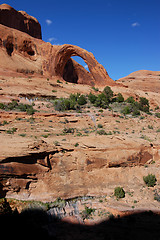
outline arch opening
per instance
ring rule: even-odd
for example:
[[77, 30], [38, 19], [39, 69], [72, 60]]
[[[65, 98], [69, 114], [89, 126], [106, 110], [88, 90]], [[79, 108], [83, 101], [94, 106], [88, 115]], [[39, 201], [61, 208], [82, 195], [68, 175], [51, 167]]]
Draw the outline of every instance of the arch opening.
[[63, 79], [68, 82], [75, 83], [77, 84], [79, 79], [79, 77], [80, 79], [85, 72], [87, 75], [88, 66], [82, 58], [78, 56], [72, 56], [67, 62], [64, 67], [63, 74]]
[[[57, 51], [54, 58], [54, 62], [53, 75], [57, 76], [61, 76], [65, 81], [82, 84], [86, 84], [94, 86], [96, 81], [99, 85], [106, 85], [109, 81], [112, 86], [114, 81], [108, 76], [108, 74], [102, 65], [97, 62], [92, 53], [89, 52], [77, 46], [67, 44], [63, 44], [65, 45], [60, 46]], [[83, 59], [86, 64], [84, 66], [87, 68], [87, 64], [89, 69], [86, 69], [71, 58], [71, 57], [76, 56], [77, 56]]]
[[73, 56], [70, 58], [74, 60], [79, 64], [85, 69], [89, 72], [90, 72], [89, 67], [88, 69], [88, 64], [86, 63], [82, 57], [78, 56]]
[[67, 61], [67, 62], [64, 67], [63, 74], [63, 79], [68, 82], [74, 83], [78, 83], [78, 75], [74, 66], [74, 64], [71, 58]]

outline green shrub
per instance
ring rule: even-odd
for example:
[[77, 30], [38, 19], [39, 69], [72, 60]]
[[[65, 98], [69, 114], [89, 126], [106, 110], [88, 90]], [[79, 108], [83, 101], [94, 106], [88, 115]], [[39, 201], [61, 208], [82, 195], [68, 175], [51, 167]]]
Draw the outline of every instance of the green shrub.
[[81, 105], [85, 105], [87, 102], [87, 100], [85, 96], [84, 95], [80, 95], [77, 101], [78, 104]]
[[156, 183], [157, 179], [156, 179], [155, 175], [151, 174], [147, 174], [149, 175], [143, 177], [144, 182], [145, 182], [148, 187], [154, 187]]
[[26, 111], [28, 115], [33, 115], [35, 113], [35, 109], [34, 111], [33, 107], [29, 107], [29, 109], [28, 107]]
[[14, 100], [11, 101], [13, 102], [8, 103], [7, 109], [8, 108], [10, 110], [11, 110], [15, 109], [18, 105], [18, 102]]
[[158, 112], [159, 113], [155, 113], [155, 116], [158, 118], [160, 118], [160, 113]]
[[59, 197], [52, 203], [53, 207], [64, 208], [66, 205], [66, 200], [62, 199]]
[[107, 135], [107, 134], [104, 129], [100, 129], [102, 130], [98, 130], [97, 133], [97, 134], [102, 135]]
[[57, 83], [62, 83], [58, 78]]
[[66, 134], [71, 133], [73, 134], [74, 132], [74, 128], [64, 128], [63, 133], [68, 133]]
[[148, 99], [144, 98], [145, 97], [140, 97], [139, 106], [139, 110], [144, 111], [142, 112], [147, 112], [148, 114], [149, 110], [149, 103]]
[[85, 206], [85, 210], [83, 210], [81, 214], [82, 214], [82, 218], [85, 219], [89, 219], [91, 217], [92, 213], [94, 213], [96, 209], [87, 207], [88, 206]]
[[91, 88], [95, 91], [99, 91], [99, 89], [97, 88], [93, 87]]
[[134, 103], [135, 101], [133, 97], [134, 96], [131, 96], [127, 98], [126, 101], [126, 102], [130, 103]]
[[97, 127], [99, 128], [103, 128], [103, 125], [102, 124], [98, 124]]
[[134, 109], [132, 113], [133, 116], [139, 116], [140, 115], [140, 111], [138, 109]]
[[5, 109], [5, 105], [2, 103], [0, 103], [0, 109]]
[[130, 114], [132, 111], [130, 106], [125, 106], [121, 112], [125, 115]]
[[103, 91], [103, 93], [104, 93], [106, 97], [108, 102], [112, 102], [111, 101], [113, 97], [113, 92], [109, 86], [106, 86]]
[[12, 128], [10, 129], [9, 129], [5, 132], [8, 134], [13, 134], [18, 130], [16, 128]]
[[88, 96], [89, 101], [93, 104], [94, 104], [97, 98], [98, 97], [90, 92], [90, 94]]
[[121, 187], [115, 187], [114, 192], [114, 197], [115, 195], [117, 199], [122, 198], [126, 197], [125, 196], [125, 192], [123, 188]]
[[60, 111], [72, 110], [76, 110], [80, 109], [80, 105], [83, 105], [87, 103], [87, 100], [85, 96], [83, 95], [81, 95], [78, 93], [74, 94], [71, 94], [69, 98], [61, 98], [55, 101], [54, 102], [54, 106], [55, 110]]
[[77, 102], [77, 101], [80, 96], [80, 94], [78, 93], [74, 93], [76, 94], [70, 94], [70, 95], [69, 99], [74, 101]]
[[74, 99], [68, 99], [62, 98], [58, 100], [57, 99], [54, 103], [54, 106], [55, 110], [60, 111], [72, 110], [71, 109], [73, 110], [76, 109], [76, 101], [72, 100]]
[[96, 107], [100, 107], [106, 109], [108, 107], [109, 103], [109, 102], [105, 94], [103, 93], [102, 93], [98, 95], [94, 105]]
[[124, 102], [124, 98], [122, 94], [120, 93], [119, 92], [116, 98], [116, 101], [120, 103], [120, 102]]
[[42, 137], [47, 138], [48, 138], [49, 134], [44, 134], [46, 135], [42, 135]]
[[73, 146], [78, 147], [79, 145], [79, 143], [75, 143], [75, 145]]

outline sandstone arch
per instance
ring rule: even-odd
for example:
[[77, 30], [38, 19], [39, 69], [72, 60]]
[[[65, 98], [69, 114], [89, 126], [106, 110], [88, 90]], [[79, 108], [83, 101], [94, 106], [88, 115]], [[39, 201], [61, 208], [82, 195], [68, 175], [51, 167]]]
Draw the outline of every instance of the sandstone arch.
[[82, 58], [88, 66], [91, 75], [95, 85], [105, 86], [106, 85], [115, 85], [115, 83], [109, 76], [107, 72], [103, 66], [97, 62], [98, 61], [94, 58], [93, 54], [77, 46], [68, 44], [66, 44], [64, 45], [56, 47], [58, 48], [54, 56], [54, 62], [53, 75], [60, 76], [63, 78], [64, 69], [71, 56], [78, 56]]

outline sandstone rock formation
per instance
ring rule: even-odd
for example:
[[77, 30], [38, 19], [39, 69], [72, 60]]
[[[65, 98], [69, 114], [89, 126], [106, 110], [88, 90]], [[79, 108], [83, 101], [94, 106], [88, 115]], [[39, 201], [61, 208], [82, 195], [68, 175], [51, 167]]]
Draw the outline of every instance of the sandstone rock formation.
[[40, 39], [42, 39], [41, 28], [40, 24], [39, 23], [36, 18], [33, 17], [28, 15], [26, 12], [22, 11], [17, 11], [13, 8], [10, 6], [6, 4], [2, 4], [1, 6], [0, 4], [0, 24], [2, 24], [8, 27], [13, 28], [26, 33], [33, 37]]
[[[126, 78], [119, 80], [119, 85], [111, 79], [104, 68], [97, 62], [92, 53], [73, 45], [66, 44], [61, 46], [54, 46], [19, 30], [0, 24], [0, 101], [1, 105], [0, 116], [0, 196], [21, 199], [52, 201], [59, 197], [67, 199], [82, 196], [103, 196], [106, 205], [110, 204], [116, 208], [132, 208], [134, 199], [139, 208], [149, 207], [159, 208], [159, 201], [155, 202], [152, 189], [145, 188], [143, 178], [149, 173], [156, 174], [157, 184], [153, 189], [159, 193], [160, 175], [159, 167], [160, 153], [160, 128], [159, 108], [160, 104], [159, 79], [160, 72], [144, 72], [134, 73]], [[131, 95], [137, 100], [141, 97], [147, 97], [152, 109], [152, 115], [143, 112], [141, 116], [122, 115], [121, 106], [127, 106], [127, 103], [115, 102], [116, 106], [111, 105], [111, 109], [101, 109], [95, 106], [88, 101], [86, 105], [81, 107], [81, 111], [70, 110], [65, 112], [59, 112], [54, 109], [52, 100], [56, 98], [67, 97], [75, 93], [86, 95], [90, 93], [101, 94], [105, 85], [111, 85], [115, 98], [120, 92], [126, 100]], [[36, 111], [32, 116], [17, 109], [3, 109], [3, 103], [11, 103], [16, 100], [20, 104], [33, 104]], [[125, 199], [118, 201], [114, 198], [113, 193], [115, 186], [122, 186], [126, 192]], [[90, 72], [70, 58], [75, 55], [83, 58], [89, 68]], [[100, 86], [97, 93], [91, 86]], [[99, 129], [107, 134], [98, 134]], [[152, 80], [152, 86], [148, 83]], [[66, 129], [74, 130], [66, 132]]]
[[[109, 77], [107, 72], [102, 65], [97, 62], [92, 53], [89, 52], [77, 46], [67, 44], [60, 46], [52, 45], [41, 40], [41, 33], [40, 26], [37, 20], [23, 12], [18, 12], [11, 7], [3, 3], [0, 8], [0, 54], [1, 58], [0, 63], [0, 67], [4, 69], [9, 69], [17, 72], [30, 73], [32, 74], [37, 73], [46, 76], [56, 76], [69, 82], [79, 83], [83, 84], [87, 84], [93, 86], [97, 86], [116, 85], [114, 81]], [[81, 57], [85, 61], [88, 66], [90, 73], [87, 71], [80, 65], [71, 59], [72, 56], [77, 56]]]
[[117, 82], [122, 83], [130, 88], [134, 89], [135, 90], [141, 90], [147, 92], [152, 92], [159, 93], [160, 91], [160, 71], [153, 71], [145, 70], [141, 70], [132, 73], [125, 77], [118, 80]]
[[[102, 65], [97, 62], [92, 53], [90, 53], [87, 51], [77, 46], [76, 46], [65, 44], [65, 45], [57, 47], [57, 51], [55, 52], [54, 63], [53, 75], [59, 75], [63, 77], [64, 73], [64, 69], [67, 63], [71, 56], [78, 56], [82, 58], [86, 63], [87, 64], [93, 79], [94, 79], [93, 85], [95, 85], [95, 82], [97, 85], [101, 85], [103, 86], [108, 84], [109, 85], [115, 85], [114, 81], [109, 77], [107, 72]], [[86, 78], [83, 83], [87, 83], [89, 79], [89, 77], [84, 77]], [[73, 80], [76, 81], [76, 80], [77, 79]]]

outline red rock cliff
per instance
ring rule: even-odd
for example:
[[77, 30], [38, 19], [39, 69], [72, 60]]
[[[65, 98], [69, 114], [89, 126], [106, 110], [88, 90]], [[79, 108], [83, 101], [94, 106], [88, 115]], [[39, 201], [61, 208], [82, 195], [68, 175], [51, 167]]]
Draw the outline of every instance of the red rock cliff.
[[36, 18], [33, 17], [28, 15], [26, 12], [22, 11], [17, 11], [13, 8], [10, 6], [6, 4], [2, 4], [1, 6], [0, 4], [0, 24], [16, 29], [29, 34], [31, 36], [42, 40], [41, 27], [39, 23]]

